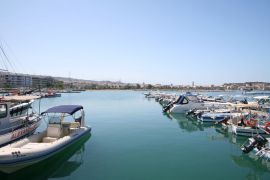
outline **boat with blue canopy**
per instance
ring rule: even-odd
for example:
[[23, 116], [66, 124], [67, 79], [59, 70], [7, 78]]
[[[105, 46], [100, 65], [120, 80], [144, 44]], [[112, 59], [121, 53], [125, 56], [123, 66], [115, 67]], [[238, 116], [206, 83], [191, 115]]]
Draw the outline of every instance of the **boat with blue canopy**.
[[54, 155], [59, 153], [79, 140], [83, 137], [91, 132], [91, 127], [85, 125], [85, 114], [82, 105], [62, 105], [53, 107], [41, 113], [42, 117], [44, 121], [48, 121], [47, 128], [42, 132], [36, 133], [28, 137], [8, 145], [0, 148], [0, 171], [7, 173], [11, 173], [19, 170], [44, 160]]

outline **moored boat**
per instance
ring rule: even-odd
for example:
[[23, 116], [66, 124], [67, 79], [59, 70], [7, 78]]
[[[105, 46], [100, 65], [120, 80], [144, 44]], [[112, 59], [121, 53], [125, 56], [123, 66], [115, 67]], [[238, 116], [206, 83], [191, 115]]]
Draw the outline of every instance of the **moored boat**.
[[200, 116], [199, 120], [203, 122], [214, 122], [216, 123], [221, 122], [232, 117], [238, 117], [242, 115], [242, 113], [224, 113], [208, 112], [210, 113], [205, 113]]
[[231, 130], [233, 134], [241, 136], [244, 136], [251, 137], [258, 134], [264, 136], [269, 136], [269, 132], [268, 131], [266, 128], [268, 128], [268, 125], [267, 127], [259, 125], [257, 126], [241, 126], [233, 124], [231, 126]]
[[48, 119], [47, 129], [40, 133], [36, 133], [28, 137], [15, 142], [1, 148], [0, 151], [0, 171], [7, 173], [11, 173], [44, 160], [60, 152], [79, 140], [86, 135], [90, 133], [91, 127], [85, 126], [85, 120], [83, 107], [79, 105], [63, 105], [51, 108], [46, 111], [42, 113], [44, 119]]
[[61, 94], [60, 93], [56, 93], [50, 90], [43, 96], [46, 98], [52, 98], [57, 97], [61, 97]]
[[[32, 134], [40, 124], [41, 120], [38, 114], [33, 112], [34, 111], [30, 112], [30, 108], [33, 101], [33, 99], [38, 98], [34, 96], [20, 96], [16, 98], [14, 97], [3, 98], [0, 102], [0, 146], [2, 146], [26, 136]], [[19, 101], [25, 101], [12, 106], [12, 105], [16, 100]]]
[[256, 115], [249, 114], [248, 116], [241, 116], [241, 119], [239, 123], [239, 120], [237, 118], [233, 118], [232, 120], [232, 124], [230, 125], [232, 133], [236, 135], [243, 136], [252, 137], [259, 134], [259, 135], [264, 136], [269, 136], [270, 132], [270, 122], [263, 120], [262, 120], [258, 117], [254, 116]]
[[187, 113], [189, 110], [194, 109], [199, 109], [216, 108], [224, 108], [232, 104], [230, 103], [212, 102], [207, 102], [200, 99], [195, 95], [189, 94], [185, 94], [187, 95], [182, 95], [175, 101], [171, 103], [164, 107], [163, 112], [176, 113]]

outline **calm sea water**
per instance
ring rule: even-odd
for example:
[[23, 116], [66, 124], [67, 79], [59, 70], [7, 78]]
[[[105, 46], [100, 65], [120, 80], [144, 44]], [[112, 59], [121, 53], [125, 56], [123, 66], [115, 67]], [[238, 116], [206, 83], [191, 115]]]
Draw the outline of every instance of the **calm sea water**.
[[[86, 113], [86, 121], [88, 125], [92, 126], [92, 131], [91, 136], [85, 138], [60, 154], [43, 162], [10, 175], [0, 174], [0, 179], [25, 179], [29, 180], [34, 179], [76, 179], [109, 180], [118, 179], [128, 180], [137, 179], [161, 180], [168, 179], [241, 179], [270, 179], [270, 171], [267, 166], [260, 161], [256, 161], [246, 155], [242, 154], [239, 147], [245, 140], [245, 138], [236, 138], [223, 132], [220, 127], [216, 127], [211, 125], [203, 125], [196, 122], [188, 120], [185, 116], [167, 116], [162, 113], [160, 105], [153, 100], [149, 100], [143, 97], [142, 92], [134, 91], [94, 91], [75, 94], [62, 94], [62, 98], [41, 99], [41, 109], [44, 110], [55, 105], [68, 104], [80, 104], [84, 106]], [[39, 129], [43, 129], [46, 125], [44, 122]], [[34, 109], [38, 109], [37, 102]]]

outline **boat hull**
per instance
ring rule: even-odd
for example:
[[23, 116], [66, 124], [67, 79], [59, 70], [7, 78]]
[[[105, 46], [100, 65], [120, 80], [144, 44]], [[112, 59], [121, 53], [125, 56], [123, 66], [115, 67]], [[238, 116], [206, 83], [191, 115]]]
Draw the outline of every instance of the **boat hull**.
[[179, 113], [179, 114], [188, 112], [191, 109], [196, 109], [194, 108], [198, 109], [203, 107], [203, 103], [191, 103], [187, 104], [174, 104], [172, 108], [168, 111], [171, 113]]
[[223, 121], [228, 117], [224, 116], [220, 116], [216, 117], [206, 116], [202, 116], [199, 120], [203, 122], [211, 122], [215, 123]]
[[171, 113], [186, 113], [192, 109], [199, 109], [216, 108], [224, 108], [229, 105], [226, 103], [210, 102], [206, 102], [208, 103], [204, 102], [200, 103], [201, 102], [190, 102], [187, 104], [174, 104], [173, 107], [168, 111]]
[[263, 136], [269, 136], [264, 130], [260, 129], [253, 128], [249, 127], [244, 127], [233, 125], [232, 126], [232, 133], [240, 136], [253, 137], [255, 135], [259, 134]]

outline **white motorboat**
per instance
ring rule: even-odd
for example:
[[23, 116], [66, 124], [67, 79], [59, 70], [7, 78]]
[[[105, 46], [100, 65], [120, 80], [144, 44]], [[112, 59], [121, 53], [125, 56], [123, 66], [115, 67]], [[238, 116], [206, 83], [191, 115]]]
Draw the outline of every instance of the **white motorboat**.
[[163, 110], [164, 112], [175, 113], [185, 113], [192, 109], [196, 109], [213, 108], [225, 108], [229, 105], [231, 105], [231, 103], [210, 102], [205, 102], [200, 99], [195, 95], [181, 95], [177, 100], [167, 105]]
[[257, 96], [253, 98], [256, 99], [261, 108], [265, 110], [266, 112], [270, 113], [270, 96]]
[[163, 94], [165, 95], [161, 95], [161, 96], [158, 101], [159, 101], [159, 103], [163, 106], [165, 106], [172, 102], [173, 102], [178, 99], [179, 95], [178, 97], [176, 94]]
[[165, 94], [163, 93], [161, 93], [157, 91], [151, 91], [147, 93], [144, 93], [145, 97], [148, 98], [155, 98], [160, 97], [161, 94]]
[[[8, 98], [9, 102], [7, 102], [7, 99], [2, 99], [2, 101], [0, 101], [0, 146], [2, 146], [19, 139], [25, 136], [30, 135], [34, 132], [39, 125], [41, 121], [39, 120], [41, 120], [38, 114], [29, 111], [30, 108], [32, 103], [36, 97], [34, 96], [20, 96], [20, 97], [16, 99], [20, 101], [22, 100], [27, 101], [22, 103], [18, 103], [12, 107], [12, 103], [10, 102], [11, 98], [10, 97]], [[15, 102], [16, 98], [13, 97], [12, 100], [13, 104]]]
[[203, 101], [214, 102], [222, 102], [224, 100], [223, 97], [223, 96], [214, 97], [212, 96], [204, 96], [201, 98]]
[[79, 105], [63, 105], [51, 108], [46, 111], [42, 113], [44, 119], [48, 119], [48, 124], [47, 129], [40, 133], [36, 133], [28, 137], [0, 148], [0, 171], [7, 173], [11, 173], [44, 160], [60, 152], [73, 144], [82, 138], [86, 135], [90, 133], [91, 128], [85, 125], [85, 120], [83, 107]]

